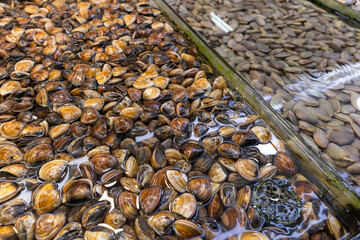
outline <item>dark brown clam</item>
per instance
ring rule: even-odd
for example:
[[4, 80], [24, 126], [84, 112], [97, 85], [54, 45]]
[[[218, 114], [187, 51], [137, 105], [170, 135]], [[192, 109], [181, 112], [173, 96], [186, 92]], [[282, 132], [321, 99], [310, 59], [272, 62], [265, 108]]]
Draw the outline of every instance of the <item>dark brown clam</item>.
[[174, 134], [178, 136], [185, 137], [189, 135], [191, 131], [191, 124], [189, 120], [185, 118], [177, 118], [171, 121], [171, 127]]
[[199, 158], [205, 153], [205, 150], [201, 143], [198, 142], [193, 140], [189, 140], [181, 144], [180, 149], [180, 151], [184, 157], [184, 158], [190, 162], [196, 161]]
[[166, 158], [164, 154], [159, 148], [155, 148], [152, 154], [150, 162], [151, 162], [151, 166], [155, 169], [160, 169], [165, 167], [167, 163]]
[[79, 179], [75, 180], [67, 181], [62, 190], [62, 202], [65, 204], [70, 205], [74, 205], [83, 204], [91, 200], [92, 198], [92, 190], [93, 184], [91, 180], [87, 179]]
[[105, 217], [106, 213], [109, 211], [110, 207], [110, 203], [106, 201], [102, 201], [104, 202], [99, 202], [99, 203], [92, 206], [85, 211], [82, 217], [81, 222], [82, 226], [86, 229], [88, 229], [95, 226], [101, 222], [102, 222]]
[[218, 152], [220, 156], [231, 159], [237, 159], [241, 156], [241, 152], [240, 148], [236, 145], [230, 142], [225, 142], [218, 146]]
[[259, 141], [258, 137], [252, 132], [248, 131], [239, 131], [232, 136], [232, 141], [238, 145], [243, 147], [252, 145], [256, 145]]
[[106, 153], [101, 153], [94, 156], [89, 159], [94, 166], [95, 172], [95, 173], [100, 174], [104, 173], [116, 167], [117, 163], [118, 163], [116, 157], [113, 156], [113, 155]]

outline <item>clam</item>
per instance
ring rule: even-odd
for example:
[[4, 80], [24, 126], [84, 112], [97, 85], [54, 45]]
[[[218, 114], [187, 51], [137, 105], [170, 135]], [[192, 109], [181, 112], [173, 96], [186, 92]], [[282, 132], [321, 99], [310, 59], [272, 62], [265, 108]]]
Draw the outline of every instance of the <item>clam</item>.
[[217, 183], [221, 183], [226, 180], [227, 176], [227, 171], [220, 164], [216, 162], [211, 167], [208, 173], [208, 175], [212, 182]]
[[5, 82], [1, 87], [0, 90], [0, 95], [5, 96], [10, 94], [16, 91], [17, 90], [21, 89], [21, 85], [19, 81], [9, 81]]
[[258, 139], [259, 139], [260, 143], [265, 144], [270, 142], [271, 138], [271, 134], [269, 130], [262, 126], [255, 126], [251, 128], [250, 131], [254, 133]]
[[0, 146], [0, 166], [4, 166], [21, 162], [23, 158], [23, 155], [20, 149], [13, 145], [2, 145], [4, 146]]
[[132, 156], [130, 156], [125, 162], [124, 167], [125, 171], [125, 175], [129, 177], [134, 177], [136, 176], [139, 169], [139, 164], [137, 160], [137, 159]]
[[126, 217], [126, 218], [130, 220], [134, 220], [136, 217], [138, 213], [137, 203], [137, 199], [138, 195], [137, 194], [125, 191], [124, 191], [120, 193], [118, 197], [118, 205], [121, 211]]
[[337, 239], [339, 239], [346, 234], [346, 230], [342, 227], [339, 221], [330, 213], [327, 216], [327, 220], [326, 218], [328, 228], [331, 234]]
[[24, 164], [11, 164], [0, 169], [0, 178], [2, 178], [8, 180], [17, 180], [21, 179], [25, 176], [28, 171], [28, 170]]
[[220, 164], [228, 170], [232, 172], [236, 172], [237, 171], [235, 167], [235, 163], [236, 161], [226, 158], [222, 158], [221, 156], [218, 160]]
[[203, 155], [205, 151], [204, 147], [198, 142], [193, 140], [189, 140], [191, 141], [187, 141], [181, 144], [180, 149], [179, 149], [181, 153], [184, 157], [185, 159], [191, 162], [195, 161]]
[[248, 219], [245, 211], [237, 202], [230, 207], [226, 209], [223, 213], [221, 217], [221, 222], [225, 225], [228, 230], [232, 229], [236, 226], [242, 227], [242, 228], [246, 226]]
[[197, 224], [194, 222], [187, 220], [183, 219], [179, 219], [174, 222], [174, 224], [173, 228], [176, 235], [182, 239], [187, 239], [196, 237], [200, 237], [204, 234], [204, 230]]
[[38, 176], [43, 180], [49, 182], [56, 182], [60, 180], [64, 175], [66, 172], [68, 162], [64, 160], [52, 160], [52, 161], [45, 163], [39, 170]]
[[236, 145], [230, 142], [226, 142], [221, 144], [217, 147], [219, 155], [225, 158], [233, 159], [237, 159], [241, 156], [241, 152], [240, 148]]
[[18, 239], [18, 235], [17, 237], [16, 231], [12, 225], [9, 225], [5, 226], [0, 226], [0, 239], [9, 240], [14, 240]]
[[21, 122], [14, 120], [12, 121], [6, 122], [1, 124], [0, 127], [0, 132], [1, 136], [7, 139], [15, 139], [19, 138], [21, 132], [25, 126], [25, 124]]
[[80, 119], [81, 122], [85, 124], [93, 124], [97, 122], [99, 120], [100, 116], [99, 112], [94, 108], [89, 107], [85, 109], [82, 112]]
[[114, 235], [113, 231], [108, 228], [101, 226], [96, 226], [92, 228], [86, 230], [84, 234], [84, 238], [87, 240], [95, 240], [100, 239], [105, 240], [109, 240], [113, 239]]
[[206, 202], [210, 200], [212, 196], [212, 194], [211, 183], [209, 179], [205, 177], [202, 177], [198, 176], [200, 177], [195, 177], [190, 179], [187, 183], [186, 188], [187, 191], [193, 194], [198, 201], [202, 202]]
[[258, 162], [252, 159], [238, 159], [235, 164], [235, 167], [238, 173], [245, 179], [249, 181], [253, 181], [257, 180], [259, 167]]
[[149, 226], [160, 236], [165, 234], [171, 231], [171, 229], [175, 220], [175, 216], [172, 212], [168, 211], [160, 211], [151, 216], [147, 221]]
[[247, 231], [243, 233], [242, 234], [240, 239], [243, 240], [269, 240], [269, 238], [267, 236], [260, 232], [251, 231]]
[[123, 174], [123, 170], [114, 169], [107, 172], [101, 177], [101, 182], [104, 187], [111, 187], [117, 184], [121, 178]]
[[179, 150], [172, 148], [168, 148], [170, 149], [165, 149], [165, 151], [164, 153], [166, 158], [170, 165], [172, 165], [177, 164], [175, 163], [181, 160], [183, 160], [183, 157]]
[[110, 203], [107, 201], [102, 201], [88, 208], [84, 213], [81, 220], [81, 224], [85, 229], [89, 229], [95, 226], [103, 221], [106, 215], [110, 208]]
[[224, 206], [223, 205], [220, 197], [219, 194], [215, 194], [208, 206], [208, 213], [209, 217], [213, 219], [217, 219], [220, 218], [224, 210]]
[[53, 239], [55, 236], [65, 224], [66, 220], [66, 215], [62, 212], [55, 212], [57, 213], [46, 214], [42, 215], [37, 219], [35, 227], [35, 235], [36, 239], [46, 240]]
[[30, 240], [35, 238], [35, 233], [36, 217], [33, 213], [29, 212], [17, 219], [14, 226], [18, 237], [21, 240]]
[[62, 228], [54, 238], [54, 240], [59, 240], [72, 239], [81, 238], [83, 235], [81, 224], [77, 222], [70, 222]]
[[202, 142], [207, 152], [211, 154], [217, 152], [220, 145], [223, 141], [223, 137], [219, 136], [209, 136], [202, 139]]
[[24, 187], [14, 182], [6, 181], [1, 181], [0, 184], [0, 204], [5, 202], [13, 198], [14, 197], [24, 189]]
[[253, 132], [247, 131], [239, 131], [233, 135], [232, 136], [232, 141], [238, 145], [244, 147], [253, 145], [257, 145], [259, 141], [259, 139]]
[[168, 183], [169, 185], [166, 175], [166, 171], [171, 167], [166, 167], [162, 169], [157, 171], [152, 178], [150, 182], [150, 186], [160, 185], [160, 186], [164, 188], [168, 187]]
[[137, 173], [137, 177], [136, 179], [140, 187], [144, 188], [149, 186], [150, 184], [150, 182], [155, 173], [154, 169], [148, 164], [144, 164], [140, 166], [138, 171]]
[[213, 219], [208, 218], [204, 220], [201, 225], [204, 230], [205, 235], [205, 239], [214, 239], [218, 236], [217, 235], [221, 234], [222, 230], [221, 227], [217, 221]]
[[250, 228], [256, 230], [256, 229], [260, 229], [264, 223], [264, 219], [261, 217], [259, 213], [254, 207], [250, 206], [246, 211], [249, 222], [249, 224]]
[[125, 224], [126, 220], [126, 218], [124, 214], [119, 210], [118, 209], [114, 209], [107, 212], [107, 213], [104, 220], [104, 223], [108, 224], [110, 226], [115, 229], [118, 229]]
[[172, 212], [180, 215], [186, 218], [191, 218], [195, 213], [197, 208], [197, 204], [196, 199], [193, 194], [187, 193], [183, 193], [172, 201], [169, 206], [169, 208]]
[[95, 173], [98, 174], [102, 174], [116, 167], [117, 163], [118, 163], [116, 157], [113, 156], [113, 155], [106, 153], [101, 153], [93, 156], [89, 159], [92, 164], [94, 165]]
[[59, 113], [65, 122], [72, 122], [78, 119], [81, 115], [81, 109], [75, 106], [67, 105], [68, 106], [63, 106], [58, 109], [58, 113]]
[[83, 204], [91, 200], [92, 198], [92, 192], [93, 184], [91, 180], [83, 178], [84, 179], [79, 179], [67, 181], [63, 187], [62, 190], [62, 202], [66, 204], [67, 205], [74, 205]]
[[265, 180], [270, 179], [275, 175], [277, 171], [277, 167], [273, 165], [264, 165], [260, 167], [258, 175], [258, 179], [261, 180]]
[[122, 177], [120, 180], [121, 185], [125, 188], [124, 189], [134, 193], [140, 193], [141, 189], [136, 180], [136, 178], [134, 178]]
[[247, 186], [242, 187], [237, 193], [236, 203], [237, 201], [240, 205], [242, 207], [246, 210], [249, 206], [251, 202], [252, 195], [252, 191], [249, 185], [245, 185]]
[[159, 205], [159, 210], [162, 210], [169, 209], [169, 206], [172, 201], [177, 197], [178, 197], [179, 194], [172, 188], [171, 188], [168, 187], [163, 189]]
[[154, 230], [150, 227], [149, 226], [147, 222], [144, 218], [143, 216], [138, 216], [135, 220], [135, 231], [137, 236], [139, 240], [149, 240], [154, 239], [156, 234], [155, 234]]
[[188, 179], [187, 175], [183, 172], [178, 170], [167, 170], [166, 173], [165, 171], [166, 179], [173, 188], [177, 191], [182, 193], [186, 191], [186, 186]]
[[12, 224], [27, 211], [27, 204], [24, 200], [20, 198], [16, 198], [16, 199], [9, 201], [5, 203], [0, 206], [0, 223], [3, 225], [8, 225]]
[[161, 197], [161, 193], [162, 191], [160, 186], [152, 186], [141, 191], [139, 195], [139, 203], [141, 208], [144, 212], [145, 214], [149, 214], [154, 211], [158, 204], [159, 204]]
[[151, 162], [151, 166], [155, 169], [159, 169], [165, 167], [167, 163], [166, 158], [164, 154], [159, 148], [155, 148], [152, 154], [150, 162]]
[[53, 157], [53, 148], [48, 144], [39, 144], [41, 145], [37, 145], [32, 148], [24, 154], [24, 161], [30, 165], [37, 165], [48, 161], [52, 159]]
[[174, 134], [175, 135], [183, 137], [185, 137], [189, 135], [191, 131], [191, 126], [192, 126], [189, 120], [185, 118], [176, 118], [172, 120], [170, 125]]
[[61, 205], [61, 200], [60, 193], [55, 183], [45, 183], [41, 185], [33, 192], [32, 197], [32, 201], [35, 209], [38, 214], [43, 214], [51, 212], [56, 209]]
[[229, 207], [230, 206], [235, 202], [237, 191], [234, 185], [234, 184], [226, 182], [225, 182], [221, 185], [219, 194], [222, 202], [225, 207]]
[[291, 176], [291, 175], [295, 174], [296, 171], [294, 163], [292, 159], [286, 154], [282, 152], [278, 152], [274, 157], [273, 163], [275, 167], [276, 167], [279, 174], [287, 176]]

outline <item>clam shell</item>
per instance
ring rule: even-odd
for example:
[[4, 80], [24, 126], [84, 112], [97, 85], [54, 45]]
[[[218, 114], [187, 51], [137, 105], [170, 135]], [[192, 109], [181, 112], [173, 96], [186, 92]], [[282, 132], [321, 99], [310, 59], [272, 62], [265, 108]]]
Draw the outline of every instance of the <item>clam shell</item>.
[[141, 191], [139, 195], [139, 203], [141, 208], [144, 212], [145, 214], [149, 214], [153, 212], [160, 202], [161, 196], [162, 191], [160, 186], [152, 186]]
[[287, 176], [291, 176], [291, 175], [295, 174], [296, 170], [293, 160], [286, 154], [282, 152], [278, 152], [274, 157], [274, 160], [273, 165], [276, 167], [279, 174]]
[[36, 239], [47, 240], [52, 239], [60, 230], [65, 224], [66, 220], [66, 215], [62, 212], [55, 212], [57, 213], [47, 214], [42, 215], [36, 220], [35, 235]]
[[91, 200], [92, 198], [92, 192], [93, 184], [91, 180], [87, 179], [83, 179], [71, 180], [66, 182], [62, 190], [62, 202], [66, 204], [67, 205], [76, 205], [83, 204]]
[[174, 226], [173, 228], [176, 235], [183, 239], [188, 239], [190, 238], [202, 236], [204, 234], [203, 230], [200, 226], [193, 222], [188, 220], [183, 219], [179, 219], [174, 222]]
[[66, 171], [68, 162], [64, 160], [52, 160], [52, 161], [45, 163], [40, 169], [38, 174], [41, 179], [45, 181], [52, 182], [56, 182], [61, 179], [64, 175]]
[[166, 179], [175, 190], [182, 193], [186, 191], [186, 185], [188, 181], [188, 177], [187, 176], [184, 172], [177, 170], [168, 170], [164, 173], [166, 174]]
[[211, 201], [208, 206], [208, 213], [209, 217], [213, 219], [217, 219], [220, 218], [224, 210], [224, 207], [220, 198], [219, 194], [216, 194]]
[[85, 229], [89, 229], [97, 225], [102, 222], [105, 217], [106, 213], [109, 211], [110, 207], [110, 203], [107, 201], [102, 201], [88, 208], [84, 213], [81, 220], [81, 224]]
[[136, 217], [138, 213], [137, 203], [136, 205], [138, 195], [137, 194], [125, 191], [124, 191], [120, 193], [118, 197], [118, 205], [123, 214], [125, 215], [127, 219], [132, 220], [134, 220]]
[[222, 202], [225, 207], [227, 207], [231, 206], [235, 202], [237, 191], [234, 184], [226, 182], [221, 185], [219, 194]]
[[52, 183], [45, 183], [41, 185], [33, 192], [32, 197], [32, 201], [35, 209], [38, 214], [43, 214], [51, 212], [56, 209], [61, 205], [61, 198], [59, 190], [57, 188], [56, 184]]
[[186, 218], [191, 218], [195, 213], [197, 208], [197, 204], [195, 196], [189, 193], [183, 193], [183, 194], [174, 199], [173, 202], [170, 203], [169, 208], [172, 212], [180, 215]]
[[168, 211], [161, 211], [156, 213], [148, 219], [148, 224], [155, 232], [161, 236], [169, 232], [171, 229], [175, 220], [175, 216], [172, 212]]
[[202, 202], [206, 202], [211, 199], [212, 195], [212, 192], [211, 183], [209, 179], [205, 177], [194, 177], [188, 181], [186, 186], [186, 190], [194, 195], [198, 201]]
[[238, 173], [245, 179], [249, 181], [254, 181], [257, 179], [258, 175], [259, 166], [257, 162], [255, 160], [251, 159], [238, 159], [235, 164], [235, 167]]

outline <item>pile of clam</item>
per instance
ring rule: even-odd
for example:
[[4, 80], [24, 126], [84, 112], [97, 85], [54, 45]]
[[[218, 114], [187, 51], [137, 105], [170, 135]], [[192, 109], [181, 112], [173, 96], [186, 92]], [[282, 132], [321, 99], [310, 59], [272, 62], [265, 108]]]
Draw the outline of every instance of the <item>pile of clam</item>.
[[[84, 2], [56, 0], [52, 1], [36, 0], [32, 2], [12, 2], [11, 6], [0, 3], [0, 239], [140, 239], [233, 239], [279, 239], [290, 238], [313, 239], [338, 238], [346, 233], [338, 221], [316, 195], [316, 188], [297, 172], [293, 160], [286, 154], [282, 143], [252, 114], [234, 91], [228, 88], [225, 80], [213, 74], [211, 68], [198, 60], [196, 49], [188, 44], [184, 37], [175, 32], [169, 21], [146, 1], [127, 3], [123, 1], [96, 1]], [[262, 153], [263, 147], [277, 150], [270, 155]], [[286, 202], [284, 196], [290, 196], [291, 202]], [[277, 206], [275, 212], [267, 208]], [[282, 199], [274, 202], [274, 196]]]

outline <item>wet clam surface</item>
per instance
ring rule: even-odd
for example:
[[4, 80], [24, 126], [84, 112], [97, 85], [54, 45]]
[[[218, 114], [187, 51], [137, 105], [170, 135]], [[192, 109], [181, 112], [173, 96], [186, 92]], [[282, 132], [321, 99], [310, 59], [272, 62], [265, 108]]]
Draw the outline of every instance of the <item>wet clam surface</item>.
[[[360, 63], [359, 46], [360, 32], [359, 28], [330, 13], [309, 1], [298, 0], [284, 1], [251, 1], [235, 0], [213, 1], [205, 0], [189, 1], [185, 4], [177, 0], [166, 1], [198, 32], [202, 35], [217, 52], [233, 67], [242, 74], [245, 79], [289, 124], [307, 143], [351, 185], [356, 192], [360, 194], [360, 157], [359, 149], [360, 132], [359, 83]], [[216, 15], [231, 27], [233, 31], [227, 33], [217, 26], [212, 14]], [[359, 1], [340, 1], [351, 5]]]
[[82, 2], [58, 0], [54, 1], [16, 2], [12, 5], [0, 4], [0, 101], [0, 239], [271, 239], [336, 239], [347, 234], [333, 213], [318, 196], [316, 187], [297, 171], [296, 164], [281, 141], [269, 131], [257, 115], [250, 110], [237, 93], [228, 87], [225, 79], [214, 74], [209, 66], [200, 61], [196, 51], [159, 11], [147, 2], [101, 1]]

